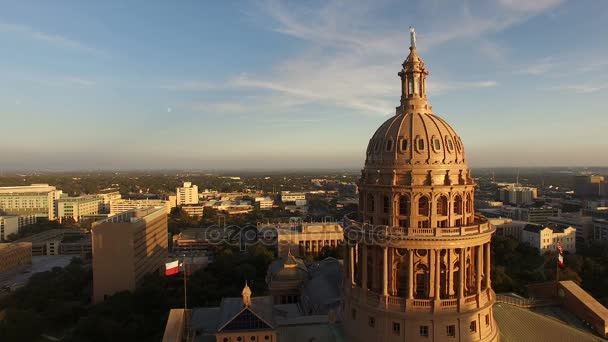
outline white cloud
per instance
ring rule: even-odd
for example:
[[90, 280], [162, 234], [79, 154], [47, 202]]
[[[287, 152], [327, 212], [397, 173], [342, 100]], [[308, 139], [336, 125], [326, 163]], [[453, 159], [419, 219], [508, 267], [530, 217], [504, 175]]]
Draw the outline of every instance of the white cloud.
[[554, 69], [557, 65], [553, 58], [549, 56], [542, 59], [536, 62], [527, 64], [523, 66], [523, 72], [530, 75], [540, 75], [545, 74], [550, 71]]
[[223, 85], [216, 83], [207, 82], [203, 81], [191, 80], [183, 80], [181, 81], [168, 82], [159, 86], [161, 89], [172, 90], [197, 91], [203, 91], [221, 88]]
[[505, 8], [510, 10], [522, 12], [530, 12], [535, 13], [544, 11], [555, 8], [564, 2], [564, 0], [498, 0], [499, 4]]
[[[325, 1], [319, 6], [294, 2], [263, 1], [259, 3], [255, 15], [262, 18], [260, 22], [271, 30], [303, 42], [301, 50], [277, 64], [271, 72], [262, 73], [250, 72], [227, 81], [220, 87], [257, 90], [267, 94], [267, 99], [259, 99], [254, 106], [262, 112], [265, 105], [283, 110], [290, 105], [299, 106], [302, 102], [318, 104], [330, 108], [346, 109], [361, 114], [384, 115], [392, 113], [399, 100], [400, 85], [396, 74], [408, 52], [409, 39], [405, 17], [402, 30], [373, 16], [384, 6], [390, 9], [403, 3]], [[454, 3], [444, 4], [438, 9], [422, 0], [418, 10], [426, 12], [424, 25], [430, 30], [419, 30], [419, 50], [423, 53], [445, 43], [468, 39], [478, 43], [480, 52], [496, 61], [502, 61], [508, 52], [506, 48], [490, 40], [487, 36], [505, 30], [526, 20], [532, 16], [557, 5], [517, 7], [515, 2], [506, 3], [486, 2], [474, 7]], [[496, 87], [499, 83], [485, 76], [480, 81], [469, 78], [467, 82], [451, 80], [434, 74], [429, 80], [429, 94], [436, 94], [469, 89]], [[174, 84], [166, 89], [196, 90], [205, 91], [217, 86], [202, 82], [191, 81], [180, 84]], [[233, 101], [240, 104], [230, 106], [222, 104], [213, 105], [216, 110], [235, 113], [252, 107], [250, 103], [245, 104], [240, 96]], [[408, 12], [411, 22], [415, 22], [418, 15]], [[273, 105], [270, 99], [284, 103], [284, 107]], [[529, 73], [538, 73], [544, 70], [530, 68]]]
[[580, 94], [593, 93], [603, 90], [608, 89], [608, 83], [594, 83], [578, 84], [572, 83], [574, 84], [565, 84], [555, 87], [549, 88], [552, 90], [557, 90], [565, 92], [572, 92]]
[[53, 34], [40, 31], [28, 26], [9, 23], [4, 22], [0, 22], [0, 32], [15, 34], [26, 38], [43, 42], [55, 46], [88, 52], [99, 52], [99, 50], [93, 47], [87, 45], [76, 40], [71, 39], [61, 35]]

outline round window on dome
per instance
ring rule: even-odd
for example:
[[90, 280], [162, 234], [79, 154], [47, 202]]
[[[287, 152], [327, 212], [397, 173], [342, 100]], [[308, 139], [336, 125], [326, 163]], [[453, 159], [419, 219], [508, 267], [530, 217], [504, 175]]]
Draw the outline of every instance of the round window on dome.
[[454, 150], [454, 147], [452, 139], [448, 136], [445, 137], [445, 138], [448, 150], [451, 152]]
[[437, 152], [441, 151], [441, 143], [440, 139], [435, 136], [433, 136], [432, 139], [432, 146], [434, 151]]
[[458, 136], [457, 138], [456, 136], [455, 141], [456, 147], [459, 152], [463, 151], [462, 150], [462, 147], [461, 142]]
[[419, 136], [417, 136], [415, 142], [417, 152], [421, 153], [422, 152], [425, 150], [425, 143], [424, 139], [423, 139]]
[[387, 140], [386, 145], [386, 152], [391, 152], [393, 147], [393, 141], [394, 140], [391, 139]]
[[407, 138], [402, 138], [400, 146], [401, 146], [401, 151], [404, 152], [406, 151], [408, 146], [408, 142]]

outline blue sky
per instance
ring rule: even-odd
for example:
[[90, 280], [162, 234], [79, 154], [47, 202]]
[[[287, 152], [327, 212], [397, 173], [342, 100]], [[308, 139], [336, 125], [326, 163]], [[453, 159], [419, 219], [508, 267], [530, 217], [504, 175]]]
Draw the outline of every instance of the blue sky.
[[450, 122], [463, 139], [471, 167], [500, 166], [608, 165], [608, 30], [604, 24], [608, 14], [608, 2], [552, 0], [438, 1], [233, 1], [25, 1], [0, 1], [0, 168], [75, 169], [100, 168], [361, 168], [367, 143], [376, 128], [393, 113], [400, 96], [398, 72], [409, 48], [408, 26], [414, 25], [418, 33], [418, 50], [430, 71], [428, 96], [435, 113]]

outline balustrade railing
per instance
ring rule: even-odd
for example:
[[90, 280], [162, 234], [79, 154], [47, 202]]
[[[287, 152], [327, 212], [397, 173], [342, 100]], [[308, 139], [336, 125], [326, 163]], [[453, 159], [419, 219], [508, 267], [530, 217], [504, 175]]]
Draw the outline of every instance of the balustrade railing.
[[480, 220], [480, 223], [469, 226], [465, 226], [445, 228], [423, 228], [401, 227], [397, 227], [381, 225], [373, 225], [346, 219], [345, 218], [343, 223], [345, 228], [363, 232], [379, 236], [391, 236], [395, 237], [406, 236], [461, 236], [482, 233], [491, 229], [490, 225], [486, 222]]
[[467, 310], [478, 305], [484, 305], [495, 296], [497, 302], [502, 302], [522, 307], [526, 307], [542, 305], [547, 305], [548, 301], [523, 299], [514, 297], [506, 296], [496, 295], [490, 290], [483, 291], [478, 295], [476, 294], [467, 296], [462, 299], [457, 298], [441, 299], [437, 301], [433, 299], [408, 299], [404, 297], [390, 296], [385, 296], [370, 290], [362, 290], [359, 295], [361, 300], [368, 305], [373, 306], [382, 306], [389, 310], [408, 311], [432, 310], [451, 311], [462, 310], [458, 303], [464, 304], [464, 309]]
[[465, 304], [469, 304], [476, 303], [477, 299], [477, 296], [476, 295], [472, 295], [474, 296], [465, 297]]
[[414, 299], [412, 302], [412, 306], [418, 308], [430, 308], [431, 306], [431, 300], [423, 299]]

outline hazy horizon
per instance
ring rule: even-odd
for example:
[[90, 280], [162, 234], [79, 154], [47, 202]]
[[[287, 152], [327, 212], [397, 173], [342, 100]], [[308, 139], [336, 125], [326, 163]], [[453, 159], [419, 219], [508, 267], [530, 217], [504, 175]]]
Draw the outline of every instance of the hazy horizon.
[[376, 129], [393, 114], [401, 96], [398, 73], [409, 49], [408, 25], [417, 27], [419, 53], [429, 70], [428, 93], [433, 112], [451, 124], [464, 142], [469, 167], [608, 165], [608, 140], [603, 138], [608, 128], [606, 93], [608, 89], [608, 35], [603, 18], [608, 17], [608, 3], [558, 0], [508, 0], [453, 2], [415, 1], [342, 2], [338, 1], [287, 2], [275, 1], [150, 3], [146, 2], [41, 2], [28, 0], [6, 4], [0, 17], [0, 41], [6, 48], [0, 61], [1, 169], [105, 170], [206, 168], [215, 169], [338, 168], [362, 169], [367, 143]]

